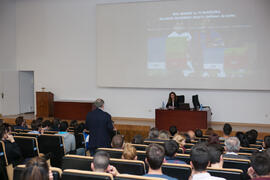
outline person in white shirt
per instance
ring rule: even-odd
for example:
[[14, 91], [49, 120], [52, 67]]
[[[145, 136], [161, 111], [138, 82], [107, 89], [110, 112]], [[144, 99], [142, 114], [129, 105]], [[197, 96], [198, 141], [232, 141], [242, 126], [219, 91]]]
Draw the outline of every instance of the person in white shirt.
[[204, 144], [197, 144], [192, 147], [190, 155], [190, 160], [191, 158], [190, 164], [192, 168], [192, 172], [190, 177], [189, 180], [224, 180], [226, 179], [218, 177], [212, 176], [206, 171], [206, 170], [210, 163], [210, 159], [208, 149], [206, 145]]

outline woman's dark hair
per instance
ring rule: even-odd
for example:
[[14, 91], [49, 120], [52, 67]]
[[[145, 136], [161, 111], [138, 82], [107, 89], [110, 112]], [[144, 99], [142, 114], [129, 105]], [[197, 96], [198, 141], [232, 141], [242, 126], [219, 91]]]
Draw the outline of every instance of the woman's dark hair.
[[20, 116], [15, 119], [16, 126], [21, 126], [24, 120], [24, 117], [22, 116]]
[[195, 132], [195, 136], [198, 137], [202, 137], [203, 135], [203, 133], [201, 129], [196, 129]]
[[85, 128], [85, 124], [83, 123], [81, 123], [77, 125], [76, 126], [74, 130], [74, 134], [83, 133], [83, 132]]
[[75, 128], [78, 124], [77, 120], [72, 120], [70, 123], [70, 127], [71, 127]]
[[31, 159], [26, 163], [26, 167], [21, 176], [21, 180], [49, 180], [49, 168], [47, 163], [45, 159], [43, 158], [37, 157], [35, 157]]
[[172, 103], [171, 94], [174, 94], [176, 103], [177, 101], [177, 97], [175, 93], [176, 92], [170, 92], [169, 95], [168, 99], [168, 103]]
[[134, 136], [132, 140], [132, 143], [135, 144], [143, 144], [144, 140], [142, 136], [143, 135], [138, 134]]
[[52, 127], [50, 127], [54, 130], [58, 130], [60, 125], [60, 119], [56, 118], [55, 118], [52, 123]]
[[239, 131], [239, 132], [236, 133], [236, 137], [238, 138], [240, 142], [240, 146], [245, 147], [249, 147], [249, 142], [247, 137], [245, 133], [244, 135], [244, 133]]
[[219, 137], [216, 133], [211, 134], [213, 135], [208, 136], [208, 145], [213, 144], [220, 144]]

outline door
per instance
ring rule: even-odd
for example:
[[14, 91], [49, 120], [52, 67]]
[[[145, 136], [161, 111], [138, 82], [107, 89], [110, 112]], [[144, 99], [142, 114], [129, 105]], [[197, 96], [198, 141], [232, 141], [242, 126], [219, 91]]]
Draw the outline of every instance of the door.
[[20, 113], [34, 113], [34, 76], [34, 72], [32, 71], [19, 71], [19, 88], [20, 106]]

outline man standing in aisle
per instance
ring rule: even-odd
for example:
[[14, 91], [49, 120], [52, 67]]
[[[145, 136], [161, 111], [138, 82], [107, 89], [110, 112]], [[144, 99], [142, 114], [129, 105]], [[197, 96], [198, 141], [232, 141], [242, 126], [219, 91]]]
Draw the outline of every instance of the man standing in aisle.
[[104, 147], [104, 148], [112, 146], [111, 145], [111, 137], [114, 130], [113, 123], [111, 119], [111, 115], [108, 113], [104, 111], [104, 102], [103, 100], [99, 98], [93, 103], [96, 107], [96, 109], [88, 113], [86, 117], [86, 127], [89, 131], [89, 148], [91, 156], [95, 154], [96, 149], [99, 148]]

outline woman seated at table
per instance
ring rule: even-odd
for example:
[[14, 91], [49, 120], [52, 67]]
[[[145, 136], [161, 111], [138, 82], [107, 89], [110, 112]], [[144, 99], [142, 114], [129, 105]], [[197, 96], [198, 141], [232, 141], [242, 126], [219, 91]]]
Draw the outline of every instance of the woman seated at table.
[[178, 100], [176, 95], [175, 92], [170, 92], [167, 104], [166, 103], [166, 108], [171, 109], [173, 109], [178, 108], [179, 104], [178, 105]]

